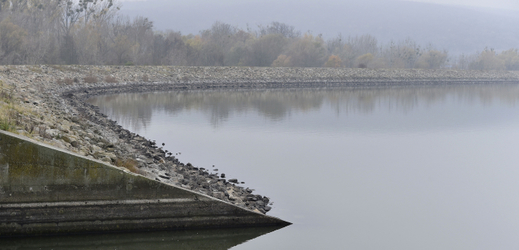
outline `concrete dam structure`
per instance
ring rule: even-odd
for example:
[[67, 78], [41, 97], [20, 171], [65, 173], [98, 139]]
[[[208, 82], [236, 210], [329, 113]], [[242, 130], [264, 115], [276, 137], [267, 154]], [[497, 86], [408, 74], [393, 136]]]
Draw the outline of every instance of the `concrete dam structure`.
[[223, 228], [257, 226], [285, 226], [291, 224], [280, 219], [251, 211], [206, 195], [163, 183], [132, 173], [125, 169], [112, 166], [97, 160], [91, 159], [56, 148], [4, 131], [0, 131], [0, 237], [60, 234], [67, 234], [130, 231], [208, 228]]

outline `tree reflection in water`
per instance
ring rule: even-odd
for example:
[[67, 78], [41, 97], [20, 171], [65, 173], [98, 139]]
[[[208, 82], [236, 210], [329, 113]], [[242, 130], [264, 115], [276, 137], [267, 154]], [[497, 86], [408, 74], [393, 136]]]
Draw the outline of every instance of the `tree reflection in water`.
[[102, 96], [90, 99], [90, 103], [100, 106], [102, 112], [126, 127], [131, 127], [137, 130], [146, 127], [152, 116], [153, 112], [164, 112], [168, 114], [176, 114], [182, 111], [199, 110], [206, 114], [211, 123], [215, 127], [224, 122], [233, 114], [241, 114], [249, 112], [255, 112], [268, 119], [275, 121], [285, 119], [295, 112], [307, 112], [320, 109], [324, 105], [329, 105], [334, 108], [337, 115], [353, 113], [371, 113], [377, 106], [397, 112], [409, 112], [418, 105], [419, 100], [427, 105], [445, 101], [450, 96], [457, 96], [460, 101], [471, 103], [476, 102], [489, 104], [496, 100], [514, 105], [519, 100], [519, 85], [498, 85], [478, 84], [471, 85], [435, 86], [419, 86], [368, 88], [321, 88], [281, 89], [206, 91], [177, 91], [157, 93], [133, 93]]

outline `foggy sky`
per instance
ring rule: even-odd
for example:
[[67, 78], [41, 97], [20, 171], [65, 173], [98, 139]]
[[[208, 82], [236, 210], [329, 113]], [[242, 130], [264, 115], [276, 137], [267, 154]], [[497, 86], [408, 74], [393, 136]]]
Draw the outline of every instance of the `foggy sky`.
[[326, 40], [340, 35], [344, 37], [369, 34], [377, 38], [382, 45], [394, 41], [400, 41], [410, 38], [423, 46], [433, 45], [436, 49], [446, 49], [451, 54], [474, 53], [487, 47], [502, 51], [519, 46], [519, 25], [519, 0], [414, 0], [410, 1], [388, 0], [260, 0], [222, 0], [218, 1], [200, 0], [181, 1], [161, 0], [119, 0], [122, 6], [121, 13], [131, 17], [140, 16], [147, 17], [154, 22], [155, 29], [179, 31], [183, 34], [197, 34], [203, 30], [209, 29], [214, 22], [219, 21], [230, 24], [241, 29], [255, 29], [275, 21], [291, 25], [303, 33], [310, 32], [315, 35], [321, 34]]
[[[519, 10], [519, 1], [515, 0], [410, 0], [408, 1], [419, 2], [430, 3], [452, 5], [458, 5], [476, 7], [492, 8], [507, 9], [514, 9]], [[226, 3], [241, 3], [245, 0], [221, 0], [217, 2]], [[304, 2], [316, 2], [321, 3], [332, 2], [336, 0], [307, 0]], [[214, 1], [208, 0], [192, 0], [184, 3], [203, 2], [209, 3]], [[119, 2], [138, 2], [136, 1], [144, 2], [150, 0], [119, 0]], [[264, 2], [264, 0], [249, 0], [246, 2]], [[399, 1], [397, 0], [378, 0], [381, 1]], [[352, 3], [352, 0], [348, 1]]]
[[438, 4], [457, 5], [476, 7], [490, 8], [507, 9], [514, 9], [519, 10], [519, 1], [513, 0], [414, 0], [412, 1], [419, 2], [434, 3]]

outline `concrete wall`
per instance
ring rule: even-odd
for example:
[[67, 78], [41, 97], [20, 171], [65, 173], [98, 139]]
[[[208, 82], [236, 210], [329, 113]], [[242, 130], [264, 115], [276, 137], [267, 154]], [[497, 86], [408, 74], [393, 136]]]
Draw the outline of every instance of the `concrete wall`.
[[283, 225], [290, 224], [279, 219], [250, 211], [199, 193], [172, 186], [131, 173], [125, 170], [39, 143], [4, 131], [0, 131], [0, 236], [97, 232], [111, 231], [154, 230], [196, 228]]

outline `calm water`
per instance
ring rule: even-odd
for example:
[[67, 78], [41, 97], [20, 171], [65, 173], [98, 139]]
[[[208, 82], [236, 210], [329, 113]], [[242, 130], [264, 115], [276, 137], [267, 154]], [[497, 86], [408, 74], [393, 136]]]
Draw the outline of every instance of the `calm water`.
[[45, 237], [5, 239], [0, 238], [0, 250], [87, 250], [95, 249], [100, 250], [160, 250], [164, 249], [185, 250], [199, 249], [208, 250], [226, 250], [267, 233], [276, 230], [276, 228], [250, 228], [248, 229], [198, 230], [162, 232], [111, 234], [97, 235], [75, 236]]
[[269, 214], [290, 221], [293, 225], [228, 248], [238, 249], [519, 249], [519, 85], [472, 85], [427, 87], [334, 89], [303, 89], [240, 91], [175, 92], [103, 96], [91, 101], [125, 127], [160, 143], [165, 142], [167, 151], [180, 152], [179, 160], [210, 169], [213, 165], [230, 178], [237, 178], [258, 193], [268, 196], [274, 201], [273, 209]]

